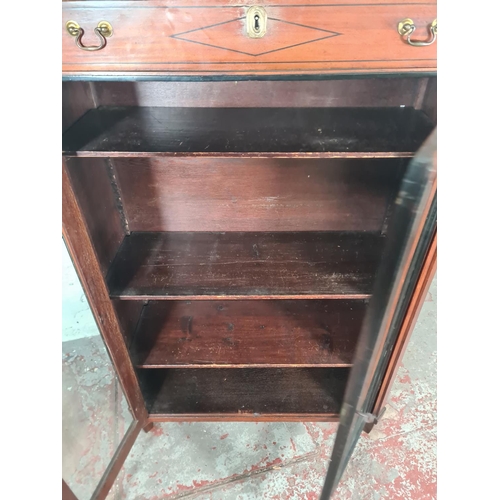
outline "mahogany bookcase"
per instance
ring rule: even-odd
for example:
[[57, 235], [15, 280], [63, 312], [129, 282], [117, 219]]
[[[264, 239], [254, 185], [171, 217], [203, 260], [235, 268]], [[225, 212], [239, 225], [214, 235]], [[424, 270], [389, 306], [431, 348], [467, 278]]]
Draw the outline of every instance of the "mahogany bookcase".
[[[155, 421], [340, 421], [340, 425], [323, 496], [326, 500], [337, 483], [362, 428], [369, 432], [379, 416], [436, 266], [436, 80], [435, 44], [419, 47], [408, 43], [416, 28], [398, 33], [398, 21], [412, 15], [423, 28], [435, 18], [435, 4], [367, 4], [366, 10], [380, 30], [369, 31], [368, 16], [353, 2], [328, 7], [313, 1], [300, 6], [256, 4], [265, 34], [259, 38], [239, 29], [248, 25], [246, 5], [217, 1], [199, 8], [184, 0], [171, 7], [172, 2], [63, 2], [63, 236], [134, 418], [93, 498], [104, 498], [141, 428], [148, 430]], [[144, 26], [157, 27], [170, 12], [170, 21], [156, 39]], [[359, 24], [358, 36], [366, 45], [362, 50], [352, 28], [353, 19]], [[226, 31], [213, 28], [217, 17]], [[190, 11], [190, 23], [180, 14]], [[425, 29], [415, 31], [425, 38]]]

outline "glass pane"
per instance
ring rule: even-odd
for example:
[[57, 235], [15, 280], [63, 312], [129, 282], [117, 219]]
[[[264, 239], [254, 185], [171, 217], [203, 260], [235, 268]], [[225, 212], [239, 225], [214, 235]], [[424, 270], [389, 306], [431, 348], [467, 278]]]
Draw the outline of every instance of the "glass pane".
[[62, 246], [62, 325], [62, 449], [63, 463], [62, 476], [79, 500], [89, 500], [125, 433], [133, 419], [119, 382], [117, 378], [69, 255], [63, 241]]

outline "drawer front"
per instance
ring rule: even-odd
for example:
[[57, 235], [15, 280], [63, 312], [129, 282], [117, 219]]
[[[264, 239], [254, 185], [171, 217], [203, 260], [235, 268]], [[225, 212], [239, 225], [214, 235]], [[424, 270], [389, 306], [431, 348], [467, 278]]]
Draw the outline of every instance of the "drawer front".
[[[427, 46], [412, 46], [398, 32], [398, 22], [410, 17], [416, 27], [411, 40], [431, 40], [429, 27], [436, 17], [436, 2], [413, 2], [383, 3], [379, 0], [363, 1], [345, 0], [337, 4], [316, 0], [294, 2], [274, 0], [270, 5], [258, 0], [244, 5], [239, 1], [221, 0], [174, 0], [168, 1], [108, 1], [64, 2], [62, 25], [63, 74], [67, 76], [76, 75], [136, 74], [153, 75], [247, 75], [360, 73], [423, 72], [436, 70], [436, 42]], [[84, 46], [99, 45], [100, 41], [94, 30], [102, 20], [110, 23], [113, 30], [112, 36], [106, 38], [106, 44], [101, 50], [87, 51], [76, 46], [76, 37], [67, 33], [66, 24], [69, 20], [75, 21], [85, 31], [80, 43]], [[249, 5], [261, 5], [267, 14], [266, 33], [260, 38], [248, 37], [246, 15]]]

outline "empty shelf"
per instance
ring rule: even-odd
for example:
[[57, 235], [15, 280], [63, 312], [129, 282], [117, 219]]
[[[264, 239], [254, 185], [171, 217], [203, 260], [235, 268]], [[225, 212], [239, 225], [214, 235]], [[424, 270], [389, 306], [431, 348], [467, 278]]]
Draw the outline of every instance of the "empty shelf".
[[433, 128], [432, 123], [423, 112], [410, 108], [189, 108], [145, 107], [101, 107], [89, 111], [63, 135], [63, 153], [68, 156], [141, 156], [174, 155], [217, 156], [258, 156], [351, 157], [361, 156], [376, 157], [409, 157], [418, 149]]
[[278, 417], [294, 417], [306, 420], [333, 420], [339, 415], [349, 372], [349, 368], [323, 368], [281, 369], [243, 368], [241, 369], [173, 369], [139, 370], [139, 378], [147, 408], [152, 417], [164, 420], [199, 419], [263, 420]]
[[370, 296], [384, 240], [378, 233], [336, 232], [228, 232], [224, 233], [202, 232], [137, 232], [125, 237], [108, 275], [108, 288], [112, 298], [144, 300], [162, 299], [273, 298], [366, 298]]
[[141, 368], [261, 367], [350, 367], [366, 307], [366, 302], [353, 300], [264, 300], [257, 301], [154, 301], [145, 306], [136, 332], [132, 350], [133, 362]]

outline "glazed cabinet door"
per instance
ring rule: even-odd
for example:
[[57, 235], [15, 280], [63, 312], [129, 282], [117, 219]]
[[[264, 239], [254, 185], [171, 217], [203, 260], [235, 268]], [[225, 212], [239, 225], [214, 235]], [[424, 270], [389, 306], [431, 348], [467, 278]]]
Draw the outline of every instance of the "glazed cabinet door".
[[94, 320], [71, 260], [63, 243], [63, 289], [62, 382], [62, 500], [104, 500], [112, 486], [141, 428], [139, 421], [134, 419], [107, 349]]
[[376, 416], [372, 414], [374, 400], [379, 387], [381, 378], [387, 365], [387, 355], [393, 345], [406, 309], [431, 241], [436, 231], [436, 150], [437, 134], [435, 130], [416, 154], [410, 164], [401, 184], [391, 223], [388, 228], [386, 244], [376, 277], [374, 288], [359, 338], [341, 409], [340, 421], [325, 482], [320, 500], [330, 499], [340, 480], [365, 425], [374, 423]]

